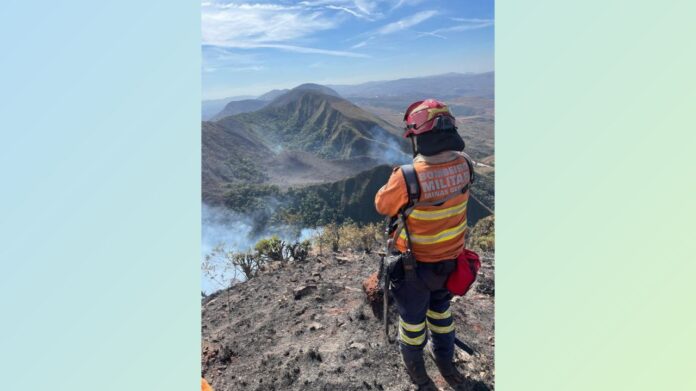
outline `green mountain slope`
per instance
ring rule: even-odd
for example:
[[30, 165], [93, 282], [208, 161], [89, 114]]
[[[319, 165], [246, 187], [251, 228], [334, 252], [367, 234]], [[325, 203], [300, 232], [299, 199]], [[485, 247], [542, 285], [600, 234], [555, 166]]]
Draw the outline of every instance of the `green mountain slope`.
[[[348, 219], [361, 223], [377, 222], [383, 220], [384, 216], [379, 215], [374, 206], [374, 198], [376, 193], [387, 181], [392, 171], [392, 166], [382, 165], [363, 172], [351, 178], [336, 182], [306, 187], [289, 193], [292, 197], [293, 202], [287, 212], [291, 220], [303, 217], [305, 224], [310, 226], [318, 221], [322, 224], [333, 222], [342, 222]], [[490, 215], [477, 200], [470, 198], [468, 212], [469, 225], [475, 225], [480, 219]]]
[[[374, 206], [374, 198], [379, 188], [386, 183], [392, 171], [392, 167], [388, 165], [382, 165], [359, 173], [353, 177], [335, 182], [290, 189], [282, 192], [277, 186], [259, 185], [246, 185], [236, 186], [225, 193], [223, 204], [234, 211], [254, 216], [256, 225], [260, 227], [270, 224], [281, 224], [298, 225], [304, 227], [318, 227], [332, 222], [341, 223], [350, 220], [360, 223], [381, 222], [385, 217], [378, 214]], [[470, 197], [468, 214], [469, 226], [490, 214], [474, 199]]]
[[408, 146], [405, 141], [394, 135], [395, 131], [391, 125], [344, 99], [326, 93], [327, 88], [321, 89], [300, 86], [276, 98], [261, 110], [249, 113], [244, 113], [219, 121], [222, 126], [230, 126], [230, 121], [243, 122], [251, 132], [255, 132], [257, 136], [266, 140], [269, 144], [289, 149], [310, 152], [324, 158], [341, 159], [365, 156], [379, 157], [387, 153], [404, 153]]
[[238, 184], [270, 183], [278, 185], [282, 188], [337, 181], [388, 161], [403, 159], [407, 144], [400, 138], [391, 134], [392, 126], [340, 97], [332, 90], [320, 85], [309, 84], [298, 87], [279, 96], [262, 109], [254, 112], [226, 116], [218, 121], [208, 121], [202, 123], [203, 187], [203, 197], [206, 202], [221, 203], [224, 192]]
[[203, 200], [207, 202], [216, 196], [222, 194], [224, 186], [239, 183], [263, 183], [267, 178], [264, 167], [267, 160], [272, 153], [263, 141], [247, 130], [243, 123], [229, 121], [227, 126], [223, 126], [218, 123], [205, 121], [202, 125], [202, 186]]

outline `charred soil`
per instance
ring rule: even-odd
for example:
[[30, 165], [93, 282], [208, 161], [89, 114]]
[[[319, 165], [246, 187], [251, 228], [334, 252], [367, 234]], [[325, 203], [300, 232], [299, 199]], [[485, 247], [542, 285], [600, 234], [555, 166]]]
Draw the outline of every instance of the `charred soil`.
[[[362, 281], [378, 269], [379, 259], [376, 254], [336, 253], [331, 255], [313, 256], [303, 263], [278, 264], [254, 278], [204, 298], [202, 309], [202, 374], [217, 391], [246, 390], [408, 390], [412, 388], [402, 364], [397, 345], [386, 343], [381, 321], [373, 312], [362, 289]], [[457, 348], [456, 362], [459, 369], [468, 379], [472, 390], [494, 390], [494, 319], [493, 260], [484, 257], [481, 273], [474, 288], [465, 296], [454, 300], [451, 307], [455, 320], [457, 337], [475, 350], [472, 356]], [[429, 373], [441, 390], [449, 390], [430, 358], [426, 358]], [[392, 321], [397, 317], [392, 313]]]

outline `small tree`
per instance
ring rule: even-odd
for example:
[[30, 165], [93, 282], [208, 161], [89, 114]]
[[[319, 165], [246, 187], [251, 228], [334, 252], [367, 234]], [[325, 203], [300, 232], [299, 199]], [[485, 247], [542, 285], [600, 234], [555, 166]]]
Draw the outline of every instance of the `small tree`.
[[238, 269], [230, 262], [229, 255], [230, 253], [225, 250], [223, 244], [219, 244], [209, 253], [205, 255], [201, 264], [202, 271], [204, 275], [222, 287], [229, 287], [237, 280], [238, 274]]
[[284, 261], [285, 259], [283, 255], [284, 242], [280, 240], [278, 236], [275, 235], [270, 238], [263, 239], [256, 243], [255, 250], [260, 257], [266, 258], [273, 261]]
[[331, 223], [324, 226], [322, 230], [317, 239], [320, 245], [320, 250], [324, 248], [330, 248], [332, 252], [337, 252], [340, 247], [340, 242], [341, 234], [340, 229], [338, 225], [334, 223]]
[[359, 250], [360, 244], [360, 230], [357, 224], [351, 221], [347, 221], [338, 228], [339, 234], [339, 247], [344, 250], [348, 249], [355, 250]]
[[258, 275], [258, 272], [264, 262], [263, 258], [250, 252], [242, 252], [226, 251], [221, 245], [216, 247], [208, 254], [204, 258], [202, 265], [202, 272], [209, 278], [223, 287], [228, 287], [239, 280], [239, 271], [248, 280]]
[[241, 270], [247, 280], [251, 279], [257, 276], [260, 268], [263, 262], [262, 258], [261, 258], [250, 253], [236, 252], [229, 252], [227, 256], [231, 264]]
[[364, 226], [361, 230], [360, 240], [364, 251], [369, 254], [374, 248], [379, 247], [380, 242], [383, 238], [382, 229], [380, 225], [376, 223], [372, 223]]

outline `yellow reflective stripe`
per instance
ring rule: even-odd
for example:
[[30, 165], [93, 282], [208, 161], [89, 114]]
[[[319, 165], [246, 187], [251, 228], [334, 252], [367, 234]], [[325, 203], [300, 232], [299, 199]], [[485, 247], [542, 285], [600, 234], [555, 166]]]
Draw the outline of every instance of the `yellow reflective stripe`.
[[[467, 220], [464, 220], [461, 224], [455, 227], [444, 230], [437, 234], [433, 235], [417, 235], [411, 233], [410, 237], [412, 243], [421, 244], [431, 244], [440, 243], [454, 238], [463, 233], [467, 228]], [[406, 240], [406, 235], [403, 231], [400, 235], [400, 239]]]
[[426, 314], [428, 318], [435, 319], [446, 319], [452, 317], [451, 313], [450, 309], [449, 309], [444, 312], [436, 312], [429, 309]]
[[406, 331], [413, 332], [417, 332], [421, 331], [425, 328], [426, 324], [427, 323], [423, 322], [419, 324], [411, 324], [404, 322], [401, 318], [400, 320], [400, 324]]
[[468, 201], [465, 201], [462, 203], [449, 208], [437, 210], [430, 211], [415, 209], [410, 213], [408, 217], [419, 220], [437, 220], [452, 217], [464, 213], [466, 210]]
[[426, 335], [425, 333], [417, 337], [412, 338], [408, 336], [404, 333], [403, 329], [399, 328], [399, 336], [401, 341], [407, 344], [415, 346], [418, 346], [424, 343]]
[[432, 324], [428, 321], [427, 320], [427, 325], [430, 331], [440, 334], [445, 334], [454, 331], [454, 324], [452, 324], [448, 326], [437, 326]]
[[449, 110], [447, 106], [442, 107], [444, 108], [438, 108], [440, 109], [435, 108], [431, 109], [428, 110], [428, 121], [432, 119], [437, 115], [435, 114], [445, 113], [449, 113]]

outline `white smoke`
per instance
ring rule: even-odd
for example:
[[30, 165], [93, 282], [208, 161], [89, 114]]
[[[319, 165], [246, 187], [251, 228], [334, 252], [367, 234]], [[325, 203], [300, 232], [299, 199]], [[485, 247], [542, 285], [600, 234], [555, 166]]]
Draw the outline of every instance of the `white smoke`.
[[395, 138], [382, 128], [378, 126], [374, 126], [371, 130], [372, 141], [369, 152], [369, 156], [384, 164], [397, 165], [407, 164], [412, 161], [412, 157], [403, 151], [402, 145], [397, 142]]
[[[276, 235], [283, 240], [291, 242], [309, 239], [321, 232], [321, 228], [298, 228], [285, 225], [279, 226], [269, 226], [259, 230], [253, 216], [241, 214], [222, 207], [213, 206], [203, 203], [201, 212], [202, 218], [201, 247], [201, 258], [203, 259], [217, 247], [222, 247], [226, 251], [244, 252], [251, 251], [256, 243], [261, 239]], [[231, 278], [243, 279], [242, 274], [233, 270], [222, 270], [222, 265], [219, 265], [218, 278], [213, 279], [205, 273], [201, 273], [201, 288], [204, 293], [208, 294], [228, 286]]]

